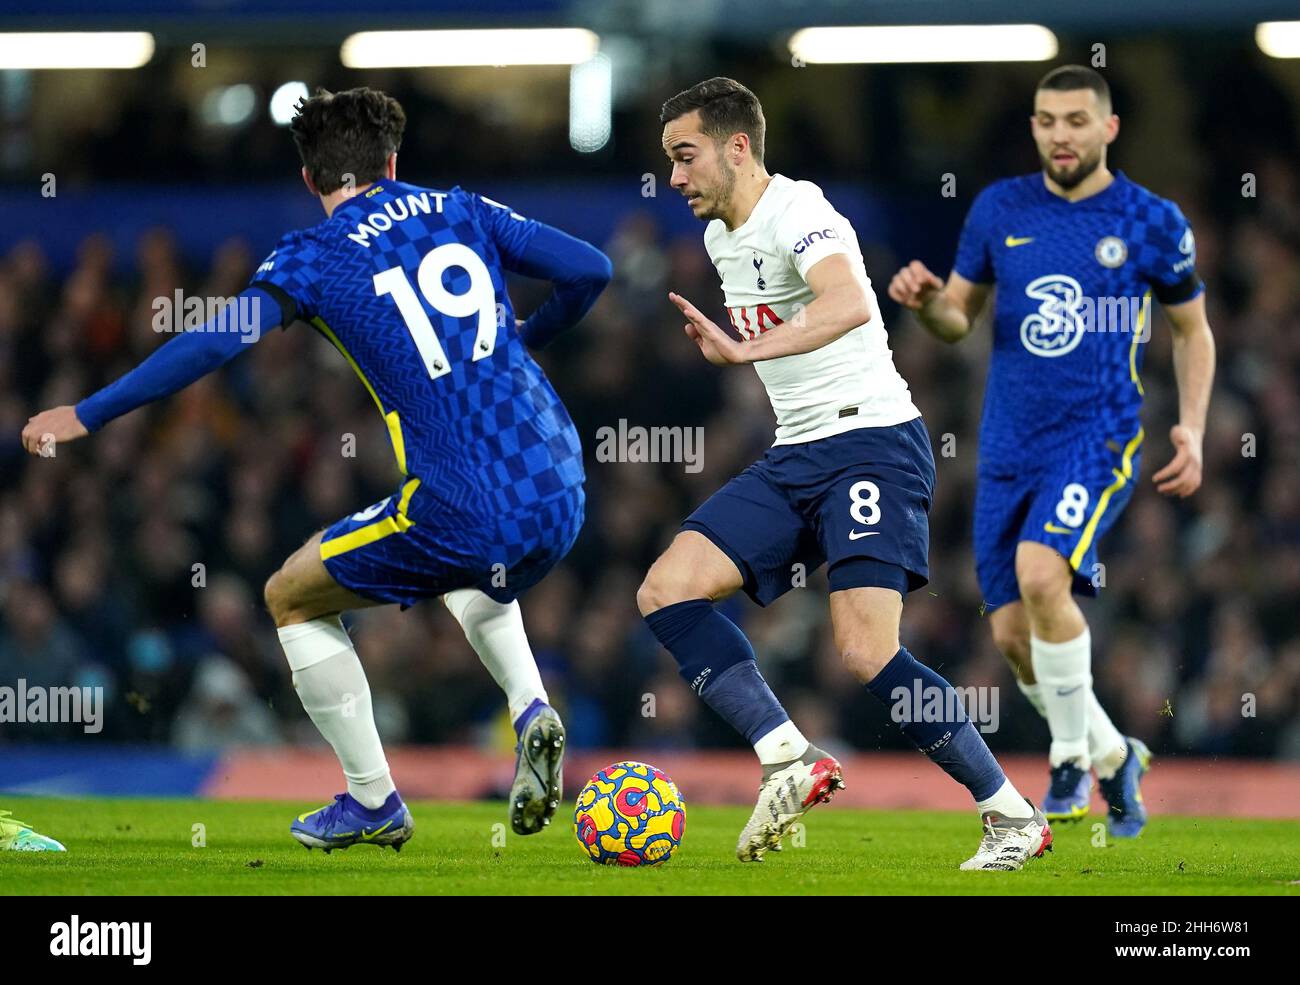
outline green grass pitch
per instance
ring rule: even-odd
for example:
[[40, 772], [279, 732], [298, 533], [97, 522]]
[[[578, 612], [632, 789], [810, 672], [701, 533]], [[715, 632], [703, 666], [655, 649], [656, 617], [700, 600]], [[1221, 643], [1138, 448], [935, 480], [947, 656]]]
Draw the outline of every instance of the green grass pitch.
[[808, 816], [801, 846], [791, 846], [760, 864], [738, 864], [733, 854], [736, 837], [749, 812], [741, 808], [689, 807], [684, 842], [669, 862], [646, 870], [599, 867], [586, 860], [572, 836], [570, 812], [562, 810], [552, 828], [528, 839], [508, 833], [504, 804], [415, 802], [416, 836], [399, 854], [365, 845], [331, 853], [308, 852], [290, 838], [287, 827], [295, 813], [317, 805], [191, 800], [4, 798], [0, 805], [70, 847], [67, 854], [0, 853], [0, 894], [546, 894], [1067, 894], [1300, 894], [1300, 821], [1157, 817], [1139, 840], [1094, 846], [1096, 815], [1080, 823], [1055, 825], [1056, 849], [1018, 873], [963, 873], [955, 867], [976, 848], [979, 822], [969, 813], [819, 809]]

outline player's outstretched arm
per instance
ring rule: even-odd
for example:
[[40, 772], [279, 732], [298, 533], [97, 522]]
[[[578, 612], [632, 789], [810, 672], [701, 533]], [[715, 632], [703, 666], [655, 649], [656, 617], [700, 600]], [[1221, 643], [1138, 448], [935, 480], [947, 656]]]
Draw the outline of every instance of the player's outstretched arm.
[[612, 265], [608, 257], [596, 247], [543, 223], [534, 223], [535, 231], [522, 251], [514, 255], [503, 254], [504, 265], [511, 271], [538, 279], [550, 280], [553, 285], [552, 293], [519, 327], [519, 335], [530, 349], [542, 349], [557, 336], [580, 321], [594, 304], [612, 278]]
[[[241, 305], [232, 311], [229, 307], [201, 328], [184, 332], [156, 350], [139, 365], [111, 384], [72, 407], [64, 406], [41, 412], [30, 419], [22, 432], [22, 444], [28, 452], [38, 456], [53, 443], [75, 440], [97, 430], [109, 421], [142, 405], [170, 395], [231, 360], [267, 331], [281, 324], [283, 317], [281, 305], [260, 288], [248, 288], [231, 303]], [[251, 313], [251, 319], [241, 320], [244, 313]], [[237, 310], [241, 316], [231, 317]]]
[[875, 313], [867, 289], [845, 254], [837, 253], [821, 259], [808, 270], [807, 282], [816, 297], [778, 331], [764, 333], [744, 342], [736, 341], [715, 323], [705, 317], [686, 299], [672, 293], [668, 296], [688, 320], [684, 328], [708, 360], [717, 365], [757, 362], [817, 350], [871, 320]]
[[919, 320], [930, 332], [943, 341], [951, 343], [959, 341], [968, 334], [985, 303], [989, 292], [989, 286], [969, 281], [953, 270], [946, 285], [919, 260], [915, 260], [895, 273], [888, 290], [889, 296], [897, 303], [915, 312]]
[[1182, 498], [1192, 495], [1202, 482], [1202, 443], [1216, 363], [1216, 348], [1206, 313], [1204, 293], [1189, 301], [1164, 307], [1173, 329], [1173, 360], [1179, 399], [1179, 423], [1171, 428], [1170, 437], [1175, 449], [1174, 459], [1152, 476], [1159, 492]]
[[687, 320], [683, 327], [685, 333], [700, 348], [701, 352], [710, 363], [718, 366], [744, 363], [748, 361], [741, 343], [729, 335], [715, 323], [700, 312], [690, 301], [671, 291], [667, 297], [675, 305]]
[[749, 341], [746, 348], [750, 361], [759, 361], [808, 352], [821, 348], [874, 318], [876, 313], [868, 288], [845, 253], [836, 253], [824, 257], [808, 268], [805, 279], [815, 298], [779, 331], [764, 333]]

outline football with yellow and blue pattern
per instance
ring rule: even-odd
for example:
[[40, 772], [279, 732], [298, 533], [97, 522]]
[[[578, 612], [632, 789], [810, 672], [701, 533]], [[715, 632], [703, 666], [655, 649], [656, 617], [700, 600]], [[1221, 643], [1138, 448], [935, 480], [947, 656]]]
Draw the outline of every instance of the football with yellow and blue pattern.
[[681, 843], [685, 822], [685, 803], [675, 784], [660, 770], [647, 764], [629, 761], [613, 764], [594, 775], [578, 796], [574, 815], [574, 833], [589, 858], [595, 863], [631, 866], [654, 865], [667, 860]]

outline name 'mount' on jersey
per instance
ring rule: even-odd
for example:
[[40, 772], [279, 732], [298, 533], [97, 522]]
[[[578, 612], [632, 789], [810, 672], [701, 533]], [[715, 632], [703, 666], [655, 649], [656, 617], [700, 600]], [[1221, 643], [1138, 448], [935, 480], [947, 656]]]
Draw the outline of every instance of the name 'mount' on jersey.
[[309, 322], [343, 354], [371, 395], [385, 421], [400, 471], [421, 480], [424, 495], [438, 496], [446, 508], [474, 517], [526, 511], [583, 483], [581, 448], [575, 429], [553, 388], [518, 336], [503, 270], [518, 269], [538, 224], [489, 199], [458, 188], [442, 192], [385, 179], [339, 205], [324, 223], [286, 235], [253, 276], [252, 284], [272, 292], [286, 310], [284, 325], [297, 318]]
[[1021, 462], [1028, 453], [1051, 451], [1071, 435], [1088, 434], [1122, 443], [1137, 432], [1143, 391], [1139, 374], [1151, 324], [1151, 297], [1165, 305], [1189, 302], [1203, 291], [1195, 269], [1195, 238], [1179, 208], [1116, 172], [1113, 182], [1099, 193], [1072, 203], [1048, 191], [1040, 173], [998, 181], [976, 196], [961, 235], [953, 270], [971, 282], [996, 285], [993, 350], [988, 377], [980, 444], [982, 466]]
[[777, 418], [776, 445], [811, 441], [858, 428], [896, 425], [919, 417], [905, 382], [894, 366], [883, 323], [852, 225], [830, 205], [817, 185], [776, 174], [772, 178], [747, 220], [730, 232], [721, 220], [713, 220], [705, 230], [705, 246], [720, 275], [730, 322], [744, 340], [791, 322], [815, 297], [805, 278], [818, 261], [835, 254], [846, 254], [866, 286], [874, 314], [871, 320], [814, 351], [755, 362], [755, 367], [764, 385]]

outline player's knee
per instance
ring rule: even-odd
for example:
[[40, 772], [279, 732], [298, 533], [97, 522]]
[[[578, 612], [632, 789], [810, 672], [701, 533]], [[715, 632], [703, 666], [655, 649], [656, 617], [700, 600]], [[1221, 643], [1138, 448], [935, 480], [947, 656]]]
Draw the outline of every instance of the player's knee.
[[637, 591], [637, 604], [642, 615], [646, 616], [664, 607], [688, 600], [713, 597], [707, 587], [701, 583], [701, 578], [692, 566], [680, 563], [666, 553], [653, 564]]
[[1021, 667], [1029, 666], [1030, 650], [1028, 633], [1020, 628], [1002, 626], [995, 623], [992, 627], [992, 634], [994, 643], [997, 648], [1018, 673]]
[[282, 568], [271, 575], [264, 587], [263, 596], [266, 608], [278, 628], [292, 622], [295, 610], [293, 597], [290, 588], [290, 580]]
[[901, 646], [896, 633], [864, 634], [839, 643], [840, 656], [846, 669], [862, 684], [870, 683], [897, 654]]
[[1017, 566], [1017, 580], [1022, 601], [1031, 609], [1046, 609], [1070, 597], [1071, 571], [1062, 559], [1036, 559]]
[[674, 603], [686, 600], [682, 595], [682, 580], [661, 560], [653, 565], [643, 580], [637, 591], [637, 602], [640, 613], [645, 616]]

